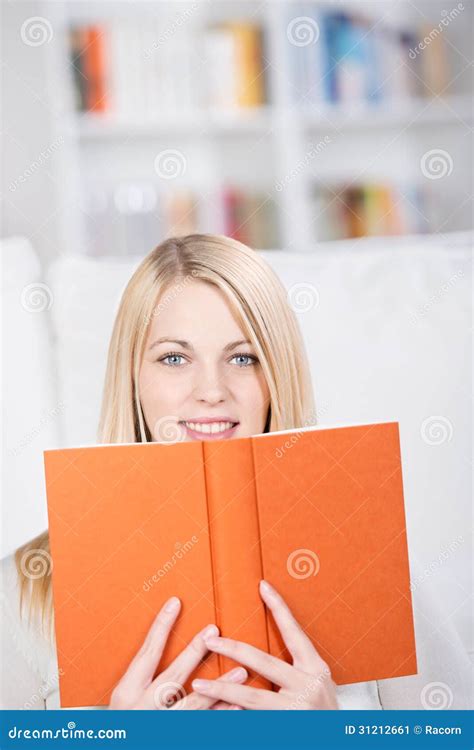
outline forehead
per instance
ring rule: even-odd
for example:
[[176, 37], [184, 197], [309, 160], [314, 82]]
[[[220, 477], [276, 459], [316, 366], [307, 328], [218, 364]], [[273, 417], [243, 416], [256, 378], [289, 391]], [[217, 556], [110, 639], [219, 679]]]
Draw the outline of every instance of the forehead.
[[232, 336], [239, 338], [244, 332], [236, 313], [222, 290], [215, 285], [201, 280], [176, 282], [168, 286], [162, 293], [156, 302], [151, 321], [149, 335], [155, 339], [164, 336], [176, 337], [195, 343], [207, 340], [211, 337], [217, 344], [221, 343], [226, 344]]

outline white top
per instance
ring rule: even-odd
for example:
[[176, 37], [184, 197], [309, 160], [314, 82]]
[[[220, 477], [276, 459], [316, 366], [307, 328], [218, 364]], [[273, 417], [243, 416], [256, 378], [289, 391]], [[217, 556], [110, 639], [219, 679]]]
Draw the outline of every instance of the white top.
[[[341, 709], [412, 709], [435, 708], [472, 709], [472, 666], [468, 655], [450, 620], [435, 601], [427, 601], [421, 584], [412, 594], [413, 599], [418, 667], [418, 675], [338, 686], [337, 697]], [[31, 710], [60, 709], [58, 668], [55, 646], [37, 631], [19, 618], [19, 584], [14, 558], [11, 554], [0, 561], [0, 596], [1, 606], [0, 629], [0, 680], [0, 709], [27, 709]], [[87, 707], [102, 710], [108, 706]]]

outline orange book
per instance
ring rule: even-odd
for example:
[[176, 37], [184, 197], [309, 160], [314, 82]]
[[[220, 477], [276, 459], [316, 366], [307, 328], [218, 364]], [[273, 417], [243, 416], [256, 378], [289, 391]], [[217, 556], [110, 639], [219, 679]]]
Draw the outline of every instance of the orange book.
[[[51, 550], [56, 637], [62, 707], [107, 705], [112, 691], [142, 643], [159, 609], [170, 595], [179, 596], [183, 605], [157, 671], [162, 671], [202, 627], [215, 621], [223, 636], [243, 641], [292, 663], [276, 626], [257, 590], [261, 577], [277, 587], [330, 669], [337, 685], [417, 673], [402, 481], [398, 422], [328, 428], [314, 427], [223, 441], [118, 444], [53, 450], [44, 452]], [[195, 677], [215, 678], [235, 665], [231, 660], [211, 652], [183, 686], [188, 693]], [[279, 690], [250, 669], [248, 684]]]
[[87, 45], [84, 52], [84, 58], [85, 76], [87, 80], [87, 87], [86, 91], [87, 103], [87, 107], [88, 111], [103, 112], [108, 108], [107, 104], [105, 85], [105, 61], [104, 38], [104, 30], [99, 27], [89, 27], [87, 30]]

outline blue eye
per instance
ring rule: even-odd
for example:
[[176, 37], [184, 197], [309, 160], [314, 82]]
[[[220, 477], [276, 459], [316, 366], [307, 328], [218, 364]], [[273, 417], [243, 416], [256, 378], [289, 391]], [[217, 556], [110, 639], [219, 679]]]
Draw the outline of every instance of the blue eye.
[[[175, 352], [170, 352], [157, 360], [159, 362], [169, 367], [181, 367], [186, 361], [182, 354]], [[232, 356], [230, 361], [239, 360], [236, 364], [240, 367], [249, 367], [257, 364], [259, 360], [255, 356], [243, 353], [238, 353]]]
[[181, 363], [176, 361], [172, 362], [167, 362], [164, 360], [177, 359], [184, 359], [182, 355], [178, 353], [169, 353], [157, 361], [161, 362], [167, 366], [174, 366], [172, 367], [180, 366]]
[[238, 353], [231, 358], [234, 359], [241, 359], [252, 360], [249, 362], [242, 362], [238, 363], [239, 368], [240, 367], [244, 367], [251, 366], [257, 364], [258, 360], [257, 358], [252, 355], [250, 355], [242, 353]]

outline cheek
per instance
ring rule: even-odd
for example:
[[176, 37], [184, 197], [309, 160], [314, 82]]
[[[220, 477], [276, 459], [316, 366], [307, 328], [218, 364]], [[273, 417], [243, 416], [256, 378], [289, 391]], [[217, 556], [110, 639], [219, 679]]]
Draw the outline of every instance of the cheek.
[[246, 409], [249, 420], [258, 422], [261, 418], [263, 411], [265, 414], [269, 404], [269, 391], [263, 374], [261, 371], [244, 378], [240, 377], [235, 387], [239, 394], [239, 399], [241, 403]]
[[178, 381], [167, 373], [162, 371], [153, 363], [144, 363], [141, 369], [139, 379], [139, 387], [140, 399], [145, 412], [149, 411], [149, 416], [154, 416], [163, 413], [171, 413], [172, 405], [179, 402], [182, 387]]

